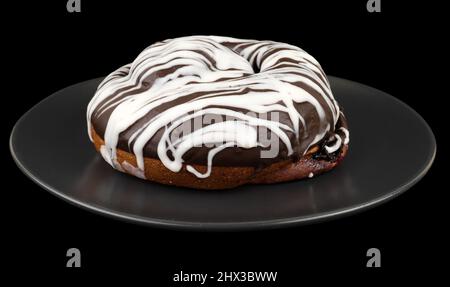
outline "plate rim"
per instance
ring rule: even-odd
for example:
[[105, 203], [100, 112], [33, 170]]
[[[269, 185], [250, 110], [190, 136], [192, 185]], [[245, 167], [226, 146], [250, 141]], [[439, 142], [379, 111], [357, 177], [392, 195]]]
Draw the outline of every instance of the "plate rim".
[[150, 218], [112, 210], [108, 208], [103, 207], [81, 201], [63, 193], [41, 181], [28, 170], [19, 159], [14, 149], [14, 136], [17, 129], [20, 124], [26, 117], [30, 113], [38, 106], [68, 89], [87, 82], [95, 81], [103, 79], [105, 77], [100, 77], [87, 80], [76, 83], [59, 90], [46, 97], [34, 105], [21, 116], [14, 125], [11, 131], [9, 139], [9, 148], [14, 162], [23, 173], [36, 184], [53, 195], [75, 206], [80, 207], [85, 210], [111, 218], [127, 222], [161, 228], [181, 230], [222, 231], [236, 231], [247, 230], [270, 229], [295, 226], [320, 222], [331, 219], [336, 219], [370, 209], [390, 200], [398, 196], [413, 186], [425, 176], [432, 166], [436, 156], [437, 148], [436, 138], [431, 128], [422, 116], [411, 107], [397, 98], [385, 92], [364, 84], [338, 77], [327, 75], [327, 78], [333, 78], [333, 79], [359, 85], [366, 89], [372, 90], [382, 94], [394, 100], [414, 114], [422, 123], [430, 135], [432, 146], [432, 152], [423, 168], [407, 182], [402, 184], [391, 192], [362, 203], [340, 208], [334, 210], [307, 215], [283, 218], [236, 222], [200, 222], [164, 219], [158, 218]]

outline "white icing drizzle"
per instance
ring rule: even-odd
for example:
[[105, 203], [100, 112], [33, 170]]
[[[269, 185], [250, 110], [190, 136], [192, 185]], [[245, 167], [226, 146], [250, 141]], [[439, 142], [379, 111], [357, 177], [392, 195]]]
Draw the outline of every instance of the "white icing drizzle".
[[106, 146], [104, 145], [103, 144], [100, 148], [100, 153], [106, 162], [113, 167], [114, 167], [113, 163], [111, 159], [111, 156]]
[[326, 145], [325, 147], [326, 151], [330, 154], [335, 152], [336, 151], [341, 147], [342, 141], [341, 137], [337, 134], [335, 134], [336, 139], [333, 144], [333, 145], [330, 146]]
[[311, 171], [308, 175], [308, 178], [312, 178], [314, 175]]
[[105, 161], [114, 168], [120, 171], [124, 171], [124, 170], [119, 162], [111, 156], [110, 152], [106, 146], [104, 145], [103, 144], [100, 148], [100, 152]]
[[[219, 144], [209, 150], [207, 161], [207, 172], [201, 173], [189, 164], [185, 168], [199, 178], [208, 177], [211, 173], [213, 159], [216, 154], [231, 146], [247, 148], [263, 146], [258, 140], [256, 131], [258, 127], [265, 127], [278, 136], [287, 149], [289, 156], [294, 152], [287, 133], [294, 133], [298, 140], [302, 129], [308, 131], [308, 124], [295, 107], [295, 103], [309, 103], [316, 111], [320, 121], [320, 127], [309, 147], [321, 141], [331, 128], [326, 119], [326, 113], [331, 113], [333, 122], [335, 126], [340, 116], [339, 106], [333, 97], [328, 81], [319, 64], [315, 59], [300, 48], [287, 44], [269, 41], [244, 40], [217, 36], [192, 36], [163, 41], [146, 48], [133, 62], [118, 69], [105, 78], [99, 86], [87, 109], [88, 132], [91, 139], [91, 121], [112, 110], [104, 134], [105, 145], [101, 147], [100, 151], [104, 159], [113, 167], [125, 170], [140, 177], [144, 177], [144, 147], [161, 128], [165, 129], [157, 147], [157, 155], [166, 168], [175, 172], [181, 171], [183, 164], [183, 155], [193, 147], [205, 144]], [[128, 145], [132, 144], [132, 152], [136, 156], [137, 168], [127, 162], [118, 165], [116, 151], [120, 134], [151, 112], [165, 104], [188, 97], [196, 92], [205, 94], [169, 107], [150, 119], [133, 133], [129, 140]], [[182, 123], [204, 114], [214, 114], [234, 117], [237, 121], [226, 121], [205, 126], [172, 142], [170, 138], [171, 132]], [[231, 108], [247, 110], [257, 113], [276, 111], [287, 113], [293, 127], [278, 122], [257, 118], [236, 111]], [[335, 133], [336, 140], [332, 146], [324, 146], [329, 154], [339, 149], [343, 139]], [[347, 145], [349, 136], [347, 128], [340, 128], [345, 135], [343, 142]], [[301, 83], [314, 91], [314, 95], [293, 83]], [[147, 89], [149, 79], [155, 79]], [[319, 102], [317, 94], [325, 104]], [[253, 71], [256, 66], [260, 71]]]
[[124, 171], [128, 172], [128, 173], [140, 178], [145, 179], [145, 176], [144, 171], [138, 168], [137, 168], [131, 164], [126, 161], [123, 161], [121, 165]]
[[345, 135], [344, 144], [348, 144], [349, 142], [349, 133], [348, 129], [344, 128], [345, 127], [340, 127], [339, 130], [341, 130]]

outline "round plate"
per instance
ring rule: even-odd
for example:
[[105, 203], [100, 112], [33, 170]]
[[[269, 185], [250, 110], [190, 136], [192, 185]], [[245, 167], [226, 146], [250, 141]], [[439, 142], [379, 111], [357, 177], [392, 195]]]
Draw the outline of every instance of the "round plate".
[[420, 115], [403, 103], [388, 94], [358, 83], [329, 76], [334, 95], [344, 109], [349, 123], [350, 137], [349, 153], [341, 165], [332, 171], [311, 179], [271, 185], [250, 185], [229, 190], [209, 191], [172, 187], [146, 181], [115, 171], [97, 154], [88, 138], [86, 120], [86, 107], [101, 79], [90, 80], [66, 88], [43, 100], [29, 111], [18, 121], [11, 134], [10, 146], [13, 157], [22, 171], [39, 185], [54, 194], [76, 205], [114, 217], [156, 226], [191, 229], [242, 229], [283, 226], [332, 218], [367, 208], [385, 201], [407, 190], [423, 176], [430, 167], [435, 156], [436, 146], [432, 131]]

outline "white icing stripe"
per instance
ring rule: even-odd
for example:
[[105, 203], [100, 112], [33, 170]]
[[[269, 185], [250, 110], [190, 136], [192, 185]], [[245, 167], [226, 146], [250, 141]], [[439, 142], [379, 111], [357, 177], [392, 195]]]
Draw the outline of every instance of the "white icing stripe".
[[[185, 152], [191, 148], [203, 144], [226, 142], [230, 142], [237, 146], [245, 148], [249, 148], [263, 145], [257, 141], [257, 135], [256, 130], [251, 126], [263, 126], [269, 129], [279, 137], [288, 148], [288, 153], [292, 154], [292, 148], [289, 140], [287, 136], [280, 127], [291, 131], [289, 127], [277, 122], [260, 119], [230, 110], [220, 109], [205, 109], [175, 121], [163, 134], [158, 146], [158, 155], [160, 159], [168, 169], [177, 172], [182, 168], [182, 157]], [[227, 121], [216, 124], [209, 125], [177, 140], [176, 142], [170, 144], [169, 147], [178, 146], [176, 153], [172, 152], [173, 161], [168, 157], [167, 152], [169, 148], [165, 148], [166, 142], [169, 142], [169, 136], [171, 131], [180, 124], [190, 119], [208, 113], [214, 113], [237, 117], [244, 121], [240, 122], [232, 121]], [[136, 146], [136, 142], [134, 152], [136, 153], [138, 166], [143, 168], [143, 163], [142, 146]]]
[[342, 127], [340, 127], [339, 130], [341, 130], [345, 135], [344, 144], [348, 144], [349, 142], [349, 132], [346, 128]]
[[[314, 58], [301, 49], [291, 45], [269, 41], [243, 40], [226, 37], [210, 36], [191, 36], [159, 42], [147, 48], [131, 63], [120, 68], [105, 78], [99, 86], [96, 93], [88, 106], [87, 115], [89, 134], [92, 141], [91, 128], [91, 121], [110, 111], [109, 119], [104, 134], [105, 145], [100, 149], [103, 156], [113, 167], [116, 160], [116, 150], [120, 134], [128, 129], [145, 116], [153, 111], [157, 110], [158, 114], [136, 129], [129, 139], [136, 157], [139, 171], [130, 169], [129, 163], [125, 168], [142, 177], [144, 173], [144, 147], [161, 128], [165, 129], [157, 148], [158, 157], [167, 168], [175, 172], [181, 170], [183, 162], [182, 156], [194, 146], [211, 143], [224, 143], [208, 151], [207, 172], [202, 174], [190, 166], [186, 169], [201, 179], [210, 175], [214, 156], [224, 149], [233, 146], [248, 148], [262, 146], [257, 137], [256, 128], [265, 127], [277, 135], [286, 147], [289, 155], [293, 153], [288, 133], [294, 133], [298, 140], [302, 130], [307, 134], [309, 130], [308, 123], [296, 108], [295, 104], [308, 103], [315, 109], [319, 118], [319, 128], [309, 146], [320, 142], [331, 128], [326, 116], [331, 114], [332, 124], [336, 125], [340, 114], [339, 107], [333, 97], [328, 81], [319, 64]], [[174, 128], [187, 121], [207, 113], [235, 117], [239, 121], [226, 121], [222, 123], [208, 125], [171, 143], [170, 135]], [[266, 120], [236, 112], [233, 108], [251, 111], [257, 113], [266, 113], [274, 111], [286, 113], [291, 121], [292, 128], [276, 121]], [[336, 134], [337, 141], [331, 147], [325, 146], [327, 152], [331, 153], [339, 149], [342, 143], [341, 137]], [[298, 82], [314, 91], [314, 95], [299, 86]], [[348, 130], [341, 128], [345, 136], [344, 143], [348, 143]], [[190, 100], [191, 94], [204, 93]], [[165, 109], [159, 110], [164, 105], [171, 105]], [[254, 72], [254, 67], [260, 70]]]
[[135, 167], [131, 164], [126, 161], [124, 161], [121, 165], [124, 171], [128, 172], [128, 173], [140, 178], [145, 179], [145, 175], [143, 170], [140, 169]]
[[103, 144], [100, 148], [100, 153], [106, 162], [113, 167], [114, 167], [113, 162], [112, 162], [110, 153], [108, 151], [106, 146], [104, 145]]
[[341, 137], [337, 134], [335, 134], [336, 140], [332, 146], [325, 146], [326, 151], [330, 154], [335, 152], [336, 151], [341, 147], [342, 141]]
[[212, 165], [212, 160], [215, 155], [222, 150], [235, 144], [234, 142], [229, 142], [227, 143], [214, 148], [208, 153], [207, 166], [207, 172], [203, 174], [199, 172], [189, 164], [186, 168], [187, 170], [192, 173], [199, 178], [204, 178], [208, 177], [211, 173]]

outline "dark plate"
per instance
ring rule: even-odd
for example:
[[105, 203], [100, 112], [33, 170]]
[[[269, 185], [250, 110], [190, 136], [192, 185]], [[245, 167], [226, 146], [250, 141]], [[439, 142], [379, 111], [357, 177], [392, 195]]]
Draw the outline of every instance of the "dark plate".
[[405, 191], [423, 177], [431, 165], [435, 155], [436, 145], [432, 131], [420, 115], [403, 103], [388, 94], [367, 86], [346, 80], [330, 77], [333, 93], [345, 110], [350, 126], [350, 150], [342, 164], [332, 171], [312, 179], [271, 185], [251, 185], [223, 191], [204, 191], [166, 186], [142, 180], [113, 170], [96, 152], [88, 139], [85, 113], [87, 105], [101, 79], [90, 80], [66, 88], [45, 99], [30, 110], [18, 121], [11, 134], [10, 146], [13, 157], [22, 171], [39, 185], [54, 194], [76, 205], [117, 218], [164, 227], [191, 229], [242, 229], [275, 227], [291, 225], [333, 218], [365, 209], [388, 200]]

